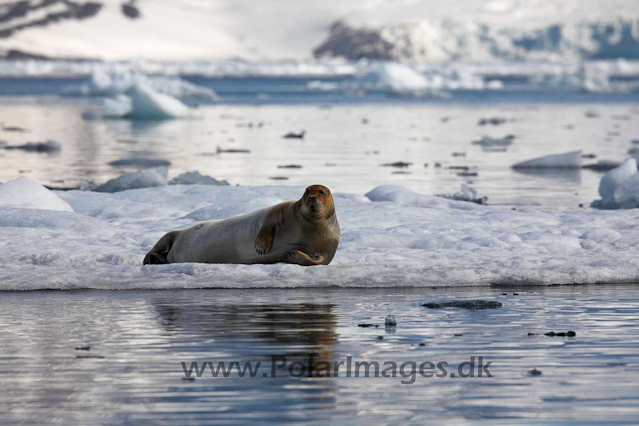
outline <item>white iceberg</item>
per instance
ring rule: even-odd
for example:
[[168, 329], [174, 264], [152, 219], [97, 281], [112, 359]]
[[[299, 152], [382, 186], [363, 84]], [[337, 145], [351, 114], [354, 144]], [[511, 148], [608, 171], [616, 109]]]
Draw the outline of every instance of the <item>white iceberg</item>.
[[54, 193], [38, 183], [23, 177], [21, 177], [5, 183], [0, 184], [0, 206], [33, 209], [51, 210], [73, 212], [71, 206]]
[[522, 168], [537, 168], [541, 169], [552, 168], [580, 168], [582, 164], [582, 150], [562, 154], [550, 155], [525, 161], [516, 164], [511, 167], [515, 169]]
[[190, 108], [177, 99], [171, 96], [157, 92], [152, 88], [144, 84], [137, 84], [127, 91], [127, 95], [131, 98], [132, 109], [128, 116], [130, 118], [158, 119], [177, 118], [187, 118], [192, 116], [192, 112]]
[[142, 266], [144, 255], [166, 231], [192, 226], [202, 220], [228, 218], [287, 200], [299, 199], [305, 187], [281, 186], [247, 187], [230, 186], [178, 185], [124, 191], [115, 194], [75, 191], [57, 193], [74, 209], [75, 213], [40, 210], [27, 213], [18, 209], [0, 206], [0, 241], [11, 244], [0, 252], [0, 289], [13, 290], [98, 288], [105, 289], [214, 288], [346, 287], [445, 286], [507, 284], [558, 284], [639, 282], [639, 209], [609, 211], [587, 210], [542, 212], [527, 208], [512, 211], [418, 194], [400, 186], [377, 187], [367, 195], [333, 193], [342, 234], [340, 245], [333, 262], [328, 266], [306, 267], [285, 264], [255, 265], [178, 264]]
[[94, 191], [99, 192], [114, 193], [132, 189], [149, 188], [168, 185], [167, 177], [168, 171], [166, 167], [162, 166], [155, 169], [143, 170], [136, 172], [125, 174], [117, 178], [111, 180], [95, 188]]
[[355, 85], [357, 88], [369, 91], [374, 90], [381, 90], [393, 95], [400, 96], [422, 97], [425, 96], [446, 96], [446, 93], [442, 91], [443, 85], [441, 81], [437, 80], [432, 81], [428, 79], [422, 74], [409, 66], [397, 63], [388, 62], [374, 65], [369, 72], [355, 81]]
[[143, 119], [164, 119], [187, 118], [193, 117], [192, 110], [178, 99], [168, 95], [158, 92], [146, 84], [138, 83], [129, 89], [125, 95], [118, 95], [112, 98], [105, 98], [103, 108], [99, 110], [85, 112], [83, 117], [87, 119], [120, 118]]
[[594, 207], [608, 209], [620, 209], [635, 208], [639, 207], [639, 174], [637, 168], [637, 162], [635, 158], [631, 158], [618, 167], [606, 173], [601, 179], [598, 191], [602, 199], [594, 201], [590, 206]]
[[129, 72], [109, 73], [101, 69], [95, 69], [92, 73], [88, 82], [77, 85], [71, 85], [63, 88], [61, 94], [64, 96], [107, 96], [114, 97], [118, 95], [123, 94], [136, 84], [144, 84], [149, 86], [158, 92], [181, 99], [191, 99], [212, 101], [220, 99], [217, 93], [212, 89], [194, 84], [178, 77], [158, 76], [148, 77], [140, 73]]

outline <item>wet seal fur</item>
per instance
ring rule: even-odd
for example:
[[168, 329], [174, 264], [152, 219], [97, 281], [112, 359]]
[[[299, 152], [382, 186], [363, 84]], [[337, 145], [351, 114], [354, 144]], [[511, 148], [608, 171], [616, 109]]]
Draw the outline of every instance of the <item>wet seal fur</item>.
[[224, 220], [214, 220], [203, 222], [189, 228], [172, 231], [164, 235], [146, 255], [142, 264], [192, 263], [269, 264], [282, 262], [307, 266], [329, 264], [335, 255], [340, 239], [340, 231], [332, 195], [329, 189], [321, 185], [308, 186], [301, 200], [285, 202], [244, 215]]

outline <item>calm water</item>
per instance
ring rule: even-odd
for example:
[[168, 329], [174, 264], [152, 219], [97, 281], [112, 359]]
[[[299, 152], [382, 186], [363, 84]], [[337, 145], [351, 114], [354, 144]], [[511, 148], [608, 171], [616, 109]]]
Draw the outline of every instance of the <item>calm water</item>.
[[[0, 119], [5, 125], [24, 127], [28, 132], [0, 132], [0, 138], [12, 144], [53, 139], [63, 143], [62, 153], [53, 155], [0, 150], [0, 182], [22, 175], [54, 187], [73, 187], [88, 179], [100, 183], [134, 169], [112, 167], [107, 163], [121, 158], [142, 157], [170, 160], [169, 178], [192, 169], [238, 185], [299, 184], [323, 183], [335, 191], [364, 193], [381, 184], [397, 183], [425, 194], [455, 193], [462, 183], [468, 183], [495, 205], [535, 205], [541, 208], [575, 208], [581, 203], [587, 205], [596, 198], [600, 173], [587, 170], [549, 173], [519, 173], [509, 168], [513, 163], [538, 156], [580, 149], [601, 159], [623, 161], [633, 139], [639, 139], [639, 96], [536, 92], [474, 92], [455, 93], [452, 99], [400, 100], [376, 94], [361, 98], [341, 93], [308, 92], [301, 80], [263, 80], [231, 79], [205, 81], [226, 98], [220, 105], [200, 105], [197, 120], [143, 121], [114, 120], [88, 121], [81, 118], [82, 112], [96, 105], [93, 100], [61, 98], [54, 95], [64, 84], [58, 81], [39, 80], [34, 83], [0, 80]], [[516, 135], [515, 143], [504, 152], [491, 152], [471, 143], [483, 136], [502, 137], [509, 134]], [[510, 121], [500, 126], [477, 126], [478, 119], [500, 116]], [[307, 130], [305, 140], [281, 138], [286, 132]], [[451, 166], [467, 166], [478, 176], [460, 176]], [[400, 169], [380, 165], [397, 161], [410, 162], [411, 167]], [[249, 149], [250, 153], [215, 153], [218, 148]], [[586, 112], [598, 112], [599, 118], [586, 118]], [[295, 169], [277, 168], [292, 164], [303, 167]], [[268, 99], [258, 98], [259, 93], [269, 94]]]
[[[473, 421], [488, 424], [632, 424], [639, 420], [639, 289], [636, 285], [563, 287], [353, 290], [224, 290], [28, 292], [3, 294], [0, 303], [0, 419], [6, 424], [43, 422], [99, 424], [178, 424], [331, 423], [341, 424], [408, 423], [464, 424]], [[343, 369], [327, 377], [315, 377], [319, 362], [373, 362], [447, 362], [451, 372], [472, 356], [484, 358], [493, 377], [420, 377], [410, 384], [410, 364], [395, 378], [346, 376]], [[240, 377], [235, 370], [227, 377], [212, 377], [209, 371], [192, 381], [185, 380], [181, 363], [202, 362], [263, 362], [257, 377]], [[432, 301], [472, 298], [501, 301], [504, 307], [482, 311], [425, 309], [421, 304]], [[275, 378], [270, 375], [273, 356], [280, 364], [283, 356], [296, 368], [276, 368]], [[576, 337], [546, 337], [543, 332], [575, 330]], [[393, 313], [397, 319], [396, 328], [384, 328], [384, 316]], [[312, 377], [296, 377], [303, 368], [313, 370]], [[359, 323], [381, 324], [379, 328], [358, 328]], [[543, 372], [537, 377], [527, 373], [534, 368]]]

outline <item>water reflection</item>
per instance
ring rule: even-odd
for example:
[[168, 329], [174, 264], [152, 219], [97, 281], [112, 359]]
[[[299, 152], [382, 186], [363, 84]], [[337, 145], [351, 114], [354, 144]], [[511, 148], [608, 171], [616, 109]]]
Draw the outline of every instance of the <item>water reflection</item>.
[[569, 184], [578, 187], [581, 183], [581, 169], [578, 168], [574, 169], [537, 169], [531, 168], [529, 169], [514, 169], [515, 173], [525, 176], [530, 179], [536, 179], [554, 181], [559, 184]]
[[[13, 145], [52, 139], [62, 143], [62, 152], [56, 157], [28, 153], [3, 151], [0, 156], [0, 182], [23, 175], [48, 185], [72, 187], [90, 178], [100, 183], [120, 175], [124, 170], [109, 166], [110, 162], [123, 158], [146, 157], [171, 161], [170, 177], [193, 170], [240, 185], [270, 185], [276, 176], [286, 176], [286, 185], [306, 185], [320, 180], [335, 192], [366, 193], [376, 186], [391, 183], [399, 184], [425, 194], [456, 193], [463, 182], [468, 183], [493, 204], [530, 204], [573, 209], [580, 203], [587, 204], [596, 199], [600, 173], [515, 172], [509, 168], [514, 163], [543, 155], [580, 149], [601, 159], [621, 161], [627, 154], [628, 144], [638, 131], [636, 121], [619, 121], [619, 135], [604, 144], [605, 128], [615, 114], [627, 114], [632, 106], [624, 103], [598, 105], [602, 118], [594, 120], [583, 117], [589, 105], [540, 103], [536, 109], [523, 102], [515, 105], [454, 103], [430, 103], [335, 105], [329, 109], [316, 105], [214, 105], [197, 108], [201, 119], [156, 121], [146, 120], [83, 120], [81, 114], [89, 107], [86, 101], [61, 100], [54, 104], [35, 99], [15, 105], [5, 100], [0, 105], [4, 123], [29, 129], [28, 133], [12, 134], [3, 132], [0, 137]], [[488, 152], [471, 142], [483, 136], [497, 138], [511, 133], [518, 136], [506, 152]], [[493, 129], [477, 125], [478, 120], [488, 116], [504, 116], [508, 122]], [[394, 162], [412, 162], [403, 175], [379, 165]], [[305, 140], [282, 139], [282, 134], [306, 129]], [[247, 153], [216, 155], [216, 147], [251, 151]], [[477, 176], [460, 176], [451, 167], [469, 167]], [[282, 164], [299, 164], [299, 169], [277, 169]], [[565, 129], [566, 122], [575, 125], [570, 132]], [[451, 118], [445, 124], [441, 117]]]
[[[628, 285], [502, 288], [256, 290], [88, 291], [5, 293], [0, 300], [0, 386], [0, 410], [10, 422], [34, 423], [54, 419], [62, 423], [143, 423], [176, 422], [181, 424], [333, 422], [359, 424], [406, 422], [462, 422], [473, 420], [532, 423], [542, 417], [552, 424], [611, 421], [634, 423], [639, 397], [635, 384], [639, 377], [639, 286]], [[451, 372], [470, 356], [483, 356], [494, 363], [492, 378], [426, 378], [418, 376], [412, 384], [402, 384], [403, 377], [348, 377], [342, 369], [339, 375], [317, 377], [319, 361], [341, 362], [351, 357], [359, 361], [398, 362], [447, 361]], [[193, 380], [186, 380], [181, 362], [266, 363], [255, 377], [242, 377], [235, 369], [226, 377], [212, 377], [209, 369]], [[502, 301], [503, 308], [479, 311], [423, 308], [422, 302], [452, 299], [482, 298]], [[275, 377], [271, 376], [271, 359], [281, 360], [286, 357], [288, 365], [298, 362], [293, 375], [288, 368], [276, 368]], [[545, 337], [544, 332], [576, 330], [576, 337]], [[384, 329], [384, 317], [392, 312], [398, 320], [396, 329]], [[527, 374], [533, 367], [543, 372], [539, 377]], [[311, 377], [296, 374], [302, 369], [313, 372]], [[380, 327], [357, 327], [361, 323], [376, 324]]]

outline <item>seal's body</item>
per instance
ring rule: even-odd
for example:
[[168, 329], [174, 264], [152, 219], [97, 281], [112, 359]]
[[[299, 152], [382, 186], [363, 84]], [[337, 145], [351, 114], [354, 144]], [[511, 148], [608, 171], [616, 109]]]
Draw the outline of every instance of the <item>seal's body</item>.
[[214, 220], [201, 223], [187, 229], [172, 231], [163, 236], [144, 259], [144, 264], [184, 263], [188, 262], [205, 263], [264, 264], [283, 262], [307, 266], [325, 264], [329, 264], [334, 256], [340, 239], [340, 231], [331, 194], [327, 187], [314, 185], [307, 188], [301, 200], [282, 203], [244, 215], [224, 220]]

